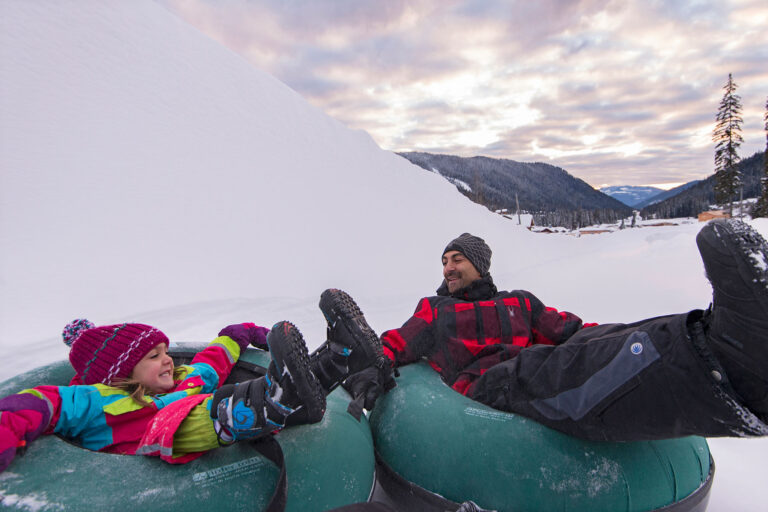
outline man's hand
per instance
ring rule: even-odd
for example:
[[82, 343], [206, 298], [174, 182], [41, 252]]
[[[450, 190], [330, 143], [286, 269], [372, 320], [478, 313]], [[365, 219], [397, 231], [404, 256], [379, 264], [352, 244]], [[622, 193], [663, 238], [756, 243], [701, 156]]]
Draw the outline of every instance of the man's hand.
[[388, 358], [384, 357], [373, 366], [367, 368], [348, 377], [341, 385], [347, 390], [353, 398], [353, 404], [350, 404], [349, 412], [359, 420], [362, 406], [368, 410], [372, 410], [378, 397], [387, 392], [396, 386], [391, 363]]

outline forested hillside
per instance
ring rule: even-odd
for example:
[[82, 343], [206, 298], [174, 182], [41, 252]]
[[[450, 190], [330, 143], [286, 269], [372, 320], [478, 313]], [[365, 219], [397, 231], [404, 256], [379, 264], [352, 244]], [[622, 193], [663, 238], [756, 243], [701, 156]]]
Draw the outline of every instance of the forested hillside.
[[584, 181], [574, 177], [561, 168], [543, 163], [526, 163], [505, 159], [495, 159], [481, 156], [467, 158], [455, 156], [417, 152], [397, 153], [424, 169], [441, 175], [456, 185], [459, 191], [474, 201], [494, 210], [504, 209], [515, 211], [519, 205], [520, 210], [535, 213], [562, 211], [592, 211], [603, 217], [628, 215], [632, 210], [628, 206], [596, 190]]
[[[663, 201], [647, 206], [641, 210], [641, 215], [645, 217], [654, 216], [658, 218], [692, 217], [697, 216], [700, 212], [708, 210], [715, 202], [714, 188], [715, 180], [714, 174], [676, 195]], [[764, 152], [759, 152], [743, 160], [739, 164], [743, 186], [743, 198], [749, 198], [758, 197], [761, 193], [761, 185], [760, 180], [764, 174]]]

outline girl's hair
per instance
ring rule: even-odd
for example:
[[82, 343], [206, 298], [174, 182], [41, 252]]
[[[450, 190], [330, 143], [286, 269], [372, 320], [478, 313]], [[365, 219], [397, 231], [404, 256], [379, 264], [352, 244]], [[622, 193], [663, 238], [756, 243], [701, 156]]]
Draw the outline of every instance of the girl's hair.
[[[137, 403], [142, 406], [149, 406], [153, 403], [145, 397], [148, 395], [145, 386], [135, 379], [127, 378], [110, 384], [113, 387], [128, 392], [131, 398]], [[178, 367], [174, 367], [173, 374], [174, 381], [181, 379], [184, 369], [180, 366]]]

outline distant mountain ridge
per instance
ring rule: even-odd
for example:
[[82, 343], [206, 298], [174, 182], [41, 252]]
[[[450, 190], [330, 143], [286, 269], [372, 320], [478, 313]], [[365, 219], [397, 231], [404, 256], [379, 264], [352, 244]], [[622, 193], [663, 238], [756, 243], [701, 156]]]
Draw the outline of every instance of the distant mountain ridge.
[[620, 185], [618, 186], [611, 186], [600, 188], [601, 192], [631, 207], [635, 207], [649, 199], [665, 191], [656, 187], [646, 186], [640, 186]]
[[675, 196], [701, 182], [701, 180], [694, 180], [665, 191], [663, 191], [658, 194], [648, 198], [635, 205], [635, 208], [640, 209], [658, 203]]
[[627, 185], [603, 187], [600, 191], [636, 209], [640, 209], [658, 203], [675, 196], [701, 182], [701, 180], [694, 180], [668, 190], [659, 189], [655, 187], [645, 186], [627, 186]]
[[397, 154], [428, 171], [437, 173], [456, 185], [457, 189], [472, 200], [493, 210], [506, 209], [515, 211], [518, 201], [520, 209], [528, 212], [569, 211], [585, 210], [610, 212], [609, 216], [618, 217], [629, 215], [632, 211], [627, 205], [595, 189], [585, 182], [569, 174], [563, 169], [544, 163], [524, 163], [506, 159], [497, 159], [481, 156], [467, 157], [419, 152], [404, 152]]

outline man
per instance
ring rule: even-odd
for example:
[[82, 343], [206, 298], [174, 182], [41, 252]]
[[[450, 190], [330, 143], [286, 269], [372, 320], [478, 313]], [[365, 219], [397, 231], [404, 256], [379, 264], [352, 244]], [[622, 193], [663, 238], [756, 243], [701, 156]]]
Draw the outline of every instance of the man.
[[[715, 436], [768, 436], [768, 246], [760, 235], [740, 221], [728, 220], [706, 224], [696, 239], [713, 291], [713, 301], [708, 309], [644, 320], [631, 324], [583, 324], [578, 316], [547, 307], [528, 291], [498, 291], [489, 273], [491, 250], [481, 238], [465, 233], [449, 243], [442, 255], [444, 280], [435, 296], [421, 299], [413, 316], [401, 327], [382, 334], [384, 353], [396, 367], [425, 358], [453, 389], [497, 409], [525, 415], [555, 429], [586, 439], [623, 441], [668, 438], [690, 435]], [[345, 387], [358, 395], [368, 392], [366, 404], [371, 406], [382, 386], [364, 382], [360, 376], [352, 376]], [[386, 382], [387, 374], [378, 374], [378, 382]]]

